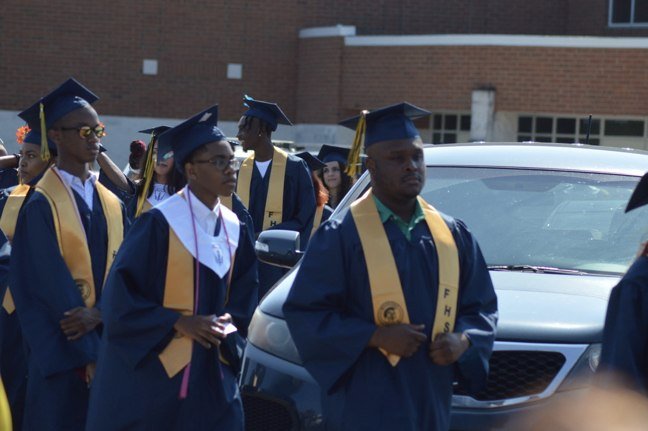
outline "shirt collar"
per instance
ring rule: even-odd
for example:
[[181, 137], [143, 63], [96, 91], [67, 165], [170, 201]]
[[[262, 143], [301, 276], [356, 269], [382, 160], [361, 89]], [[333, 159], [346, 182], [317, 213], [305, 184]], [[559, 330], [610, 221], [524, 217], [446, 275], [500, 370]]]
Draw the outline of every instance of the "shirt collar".
[[[85, 187], [85, 183], [79, 177], [72, 174], [62, 169], [58, 169], [58, 171], [68, 184], [77, 183]], [[98, 179], [98, 176], [94, 171], [89, 171], [88, 181], [89, 179], [93, 187]]]
[[425, 217], [422, 209], [417, 199], [415, 206], [415, 210], [409, 223], [405, 222], [402, 218], [397, 215], [390, 209], [386, 206], [373, 194], [373, 198], [375, 202], [381, 221], [383, 224], [391, 218], [398, 223], [408, 226], [411, 229], [417, 224], [425, 218]]
[[191, 204], [194, 216], [197, 220], [206, 219], [210, 217], [217, 217], [220, 209], [220, 199], [217, 204], [212, 211], [193, 194], [187, 185], [186, 189], [188, 197], [190, 196], [191, 200]]

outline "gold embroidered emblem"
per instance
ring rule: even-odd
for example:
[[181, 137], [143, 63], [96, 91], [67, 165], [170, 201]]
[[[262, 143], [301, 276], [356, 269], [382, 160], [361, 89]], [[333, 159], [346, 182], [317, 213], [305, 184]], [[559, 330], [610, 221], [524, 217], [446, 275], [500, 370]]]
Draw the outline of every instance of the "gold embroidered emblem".
[[402, 323], [403, 319], [404, 313], [402, 306], [392, 301], [387, 301], [380, 305], [378, 313], [379, 321], [378, 323], [381, 325], [390, 325]]

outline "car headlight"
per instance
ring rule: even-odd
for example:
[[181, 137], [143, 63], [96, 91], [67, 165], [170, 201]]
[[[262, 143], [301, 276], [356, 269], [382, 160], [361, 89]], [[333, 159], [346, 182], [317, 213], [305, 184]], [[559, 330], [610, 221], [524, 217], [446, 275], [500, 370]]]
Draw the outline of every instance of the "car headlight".
[[558, 389], [558, 391], [564, 391], [584, 388], [591, 384], [595, 373], [600, 363], [601, 351], [601, 344], [592, 344], [586, 349]]
[[286, 360], [298, 364], [302, 364], [296, 347], [290, 334], [286, 321], [266, 314], [257, 308], [254, 314], [248, 330], [248, 341], [255, 346], [271, 354]]

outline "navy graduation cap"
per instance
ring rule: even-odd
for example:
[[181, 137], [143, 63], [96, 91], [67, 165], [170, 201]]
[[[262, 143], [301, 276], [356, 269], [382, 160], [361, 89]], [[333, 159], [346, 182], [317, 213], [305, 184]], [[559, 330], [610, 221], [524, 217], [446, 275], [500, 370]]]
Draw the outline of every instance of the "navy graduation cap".
[[194, 150], [208, 143], [225, 139], [223, 132], [217, 127], [218, 115], [218, 104], [213, 106], [195, 115], [178, 125], [169, 129], [161, 134], [158, 139], [158, 154], [166, 154], [170, 151], [173, 151], [177, 168], [182, 172], [182, 168], [188, 157]]
[[364, 143], [365, 148], [377, 142], [391, 140], [413, 138], [420, 136], [418, 131], [414, 125], [412, 120], [431, 115], [431, 112], [428, 111], [406, 102], [401, 103], [380, 108], [369, 112], [343, 121], [338, 124], [356, 130], [361, 118], [364, 115], [366, 123], [366, 127]]
[[299, 157], [305, 161], [311, 171], [315, 171], [324, 168], [326, 165], [317, 157], [306, 151], [295, 154], [298, 158]]
[[76, 110], [90, 105], [99, 99], [98, 97], [88, 89], [73, 78], [70, 78], [30, 107], [18, 114], [20, 118], [26, 121], [32, 130], [42, 128], [46, 130], [52, 127], [54, 123], [69, 113]]
[[355, 129], [356, 133], [350, 154], [346, 173], [353, 178], [357, 174], [360, 161], [360, 152], [363, 145], [365, 149], [378, 142], [403, 139], [409, 139], [421, 136], [412, 121], [432, 114], [428, 111], [406, 102], [397, 104], [379, 108], [373, 111], [363, 111], [361, 115], [339, 122], [342, 126]]
[[[155, 141], [157, 140], [158, 136], [171, 128], [170, 126], [163, 125], [155, 127], [138, 131], [140, 133], [146, 134], [150, 136], [149, 146], [154, 145]], [[167, 160], [173, 156], [173, 151], [168, 151], [170, 152], [165, 153], [160, 157], [158, 152], [158, 160]], [[153, 149], [151, 147], [151, 155]]]
[[318, 154], [318, 158], [324, 163], [336, 161], [345, 165], [349, 162], [348, 161], [350, 150], [349, 148], [340, 147], [326, 144], [323, 144]]
[[640, 180], [634, 190], [630, 198], [626, 207], [625, 212], [628, 212], [632, 210], [648, 204], [648, 174], [646, 172]]
[[247, 95], [244, 95], [244, 106], [250, 108], [242, 115], [246, 116], [259, 118], [268, 124], [273, 132], [276, 130], [278, 124], [293, 125], [276, 103], [267, 102], [256, 100]]
[[164, 125], [160, 125], [162, 126], [159, 126], [147, 129], [141, 130], [137, 133], [141, 133], [151, 135], [158, 136], [162, 133], [170, 129], [172, 127]]

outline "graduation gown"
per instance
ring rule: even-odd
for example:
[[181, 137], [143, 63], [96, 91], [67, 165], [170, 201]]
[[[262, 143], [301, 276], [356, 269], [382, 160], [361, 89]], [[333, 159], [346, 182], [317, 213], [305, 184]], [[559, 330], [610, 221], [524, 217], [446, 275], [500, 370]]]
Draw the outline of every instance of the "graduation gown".
[[[0, 304], [0, 372], [11, 409], [14, 429], [20, 430], [22, 426], [22, 420], [27, 382], [27, 362], [22, 333], [16, 312], [9, 314]], [[8, 285], [10, 262], [10, 254], [6, 255], [0, 252], [0, 303], [4, 298]], [[0, 191], [0, 216], [4, 210], [8, 197], [16, 187], [11, 187]], [[6, 237], [0, 232], [0, 251], [7, 241]], [[27, 202], [34, 189], [28, 191], [23, 204]]]
[[[461, 271], [455, 332], [466, 332], [472, 344], [455, 365], [436, 366], [429, 357], [429, 339], [411, 358], [402, 358], [396, 367], [392, 367], [383, 354], [367, 345], [376, 328], [366, 265], [358, 233], [350, 211], [341, 223], [330, 219], [314, 234], [283, 309], [290, 330], [304, 365], [322, 388], [324, 410], [330, 429], [357, 430], [448, 430], [453, 380], [457, 379], [476, 391], [485, 381], [494, 338], [497, 315], [497, 303], [490, 277], [478, 245], [463, 223], [444, 216], [457, 244]], [[419, 222], [412, 231], [409, 242], [393, 221], [389, 220], [384, 224], [398, 270], [411, 323], [424, 325], [429, 338], [434, 320], [438, 289], [437, 258], [430, 232], [425, 221]]]
[[[107, 430], [243, 430], [243, 417], [242, 406], [234, 371], [218, 359], [218, 348], [206, 349], [198, 343], [193, 342], [188, 397], [181, 401], [178, 397], [183, 376], [183, 370], [169, 379], [158, 357], [173, 337], [173, 327], [180, 315], [175, 311], [163, 307], [169, 236], [169, 224], [159, 209], [153, 209], [139, 217], [131, 229], [116, 258], [107, 281], [103, 302], [104, 332], [96, 377], [93, 383], [87, 428], [94, 431]], [[257, 290], [256, 259], [250, 235], [246, 232], [247, 226], [241, 224], [230, 290], [229, 302], [225, 306], [226, 276], [222, 279], [206, 266], [199, 264], [200, 295], [198, 315], [221, 315], [229, 311], [241, 335], [245, 334], [257, 302]], [[222, 343], [220, 348], [223, 352], [226, 343]], [[215, 229], [220, 229], [220, 221]]]
[[[319, 224], [317, 227], [318, 229], [325, 221], [329, 219], [335, 209], [326, 204], [323, 207], [322, 216]], [[302, 250], [305, 250], [305, 246], [310, 238], [310, 237], [313, 232], [313, 225], [315, 221], [314, 218], [310, 221], [309, 227], [306, 231], [309, 235], [305, 240], [300, 240], [302, 246]]]
[[[101, 326], [77, 340], [68, 341], [60, 327], [59, 321], [64, 318], [64, 313], [72, 308], [86, 306], [59, 249], [50, 204], [42, 194], [34, 193], [20, 211], [14, 237], [9, 281], [27, 348], [28, 381], [26, 395], [23, 430], [82, 430], [85, 423], [88, 399], [88, 389], [84, 379], [86, 365], [97, 361]], [[98, 193], [95, 188], [92, 211], [87, 206], [82, 197], [73, 191], [89, 247], [96, 295], [96, 307], [99, 308], [106, 265], [108, 240], [107, 225]], [[128, 228], [122, 207], [124, 231]]]
[[[288, 155], [285, 174], [282, 215], [282, 222], [271, 228], [296, 231], [300, 233], [301, 243], [301, 248], [305, 249], [310, 232], [316, 204], [314, 191], [310, 172], [305, 162], [296, 156]], [[255, 162], [250, 185], [250, 200], [248, 209], [251, 216], [255, 230], [255, 238], [262, 231], [264, 218], [265, 204], [268, 194], [270, 176], [273, 164], [269, 165], [266, 173], [263, 178]], [[286, 273], [285, 269], [259, 262], [259, 294], [260, 298]]]
[[620, 281], [613, 289], [609, 299], [603, 335], [602, 351], [598, 370], [600, 374], [599, 381], [603, 384], [618, 383], [615, 378], [620, 377], [623, 383], [633, 390], [648, 396], [648, 257], [645, 253], [634, 262]]
[[18, 173], [17, 169], [13, 168], [0, 169], [0, 189], [5, 189], [16, 186], [19, 183], [18, 178]]

